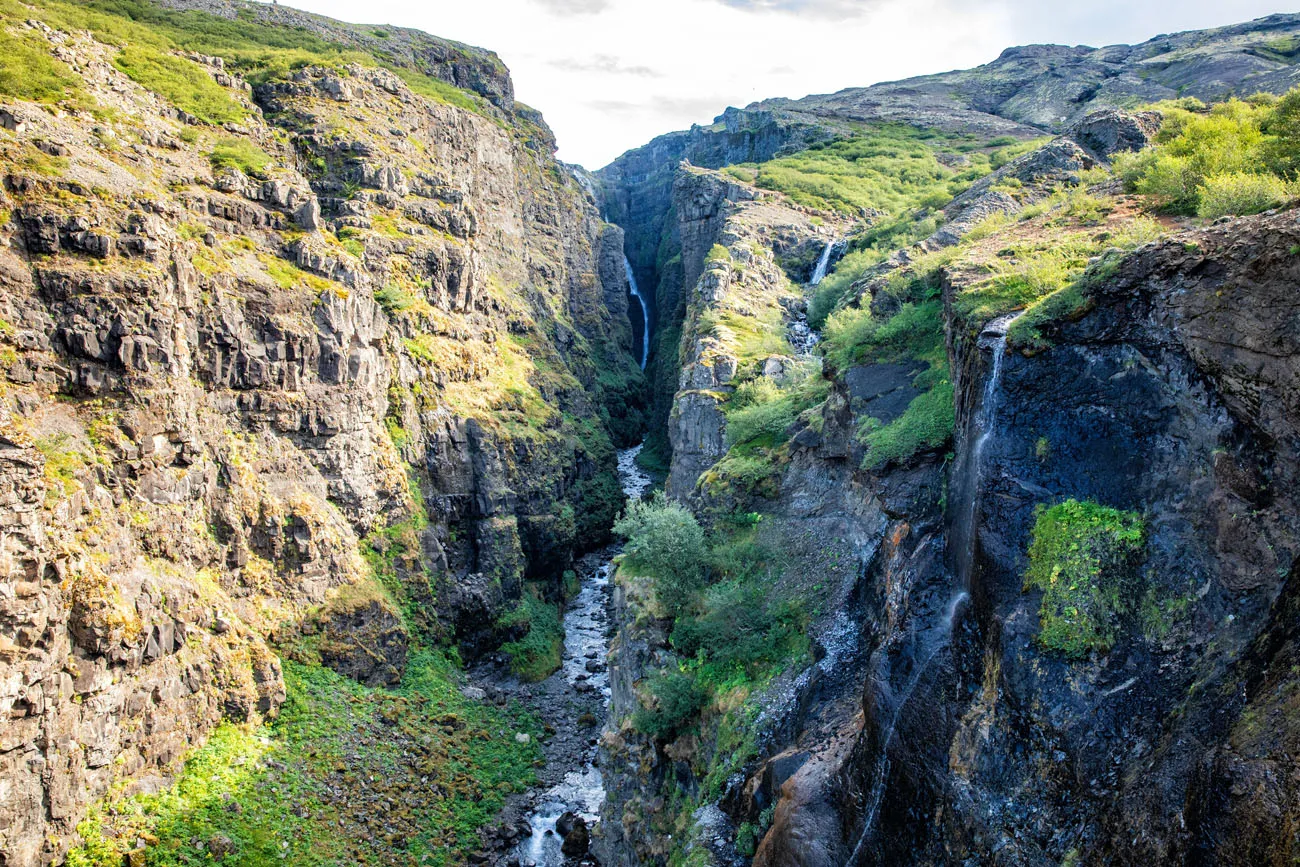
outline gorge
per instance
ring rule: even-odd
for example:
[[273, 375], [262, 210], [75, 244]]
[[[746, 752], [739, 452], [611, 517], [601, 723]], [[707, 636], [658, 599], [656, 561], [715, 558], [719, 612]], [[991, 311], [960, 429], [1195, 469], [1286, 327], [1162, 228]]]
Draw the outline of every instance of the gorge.
[[1300, 858], [1299, 663], [1300, 403], [1300, 14], [1098, 48], [1014, 47], [980, 68], [727, 109], [711, 124], [661, 136], [592, 173], [561, 162], [541, 113], [520, 103], [496, 54], [409, 29], [343, 23], [278, 4], [224, 0], [0, 0], [0, 867], [187, 865], [887, 865], [1288, 865]]

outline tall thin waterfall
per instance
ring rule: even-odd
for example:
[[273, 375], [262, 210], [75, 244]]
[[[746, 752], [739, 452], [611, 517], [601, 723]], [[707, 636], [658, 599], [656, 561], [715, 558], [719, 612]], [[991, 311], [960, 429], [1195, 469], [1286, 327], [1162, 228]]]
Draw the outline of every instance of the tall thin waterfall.
[[974, 550], [977, 540], [979, 490], [982, 480], [982, 455], [996, 425], [1002, 375], [1009, 328], [1019, 314], [1012, 314], [998, 319], [986, 326], [978, 338], [978, 348], [991, 351], [991, 369], [967, 441], [970, 445], [959, 469], [960, 499], [956, 506], [957, 524], [953, 527], [952, 540], [957, 556], [958, 588], [948, 603], [942, 620], [919, 640], [925, 649], [895, 700], [893, 711], [881, 732], [881, 745], [864, 810], [862, 831], [846, 865], [852, 867], [858, 863], [865, 845], [871, 836], [878, 817], [890, 768], [889, 750], [904, 709], [929, 666], [949, 643], [958, 613], [963, 605], [969, 601], [975, 559]]
[[626, 275], [630, 286], [630, 294], [637, 299], [641, 308], [643, 326], [640, 366], [643, 370], [647, 367], [650, 342], [650, 320], [647, 302], [641, 294], [630, 262], [625, 255], [624, 262]]
[[834, 245], [834, 241], [828, 241], [822, 253], [812, 276], [809, 282], [809, 286], [817, 286], [826, 276]]
[[983, 329], [978, 339], [978, 347], [991, 351], [991, 368], [969, 438], [970, 447], [962, 462], [959, 510], [953, 536], [957, 558], [957, 573], [963, 589], [969, 590], [973, 574], [977, 536], [979, 492], [982, 482], [984, 449], [996, 424], [1002, 374], [1010, 326], [1020, 314], [1011, 314], [992, 321]]

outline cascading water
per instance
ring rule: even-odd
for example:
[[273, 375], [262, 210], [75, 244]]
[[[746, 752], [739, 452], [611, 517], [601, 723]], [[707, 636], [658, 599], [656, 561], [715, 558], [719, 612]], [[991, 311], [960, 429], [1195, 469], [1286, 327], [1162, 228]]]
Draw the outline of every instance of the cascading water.
[[958, 577], [963, 588], [969, 591], [973, 574], [977, 536], [979, 492], [982, 480], [984, 450], [995, 426], [1000, 394], [1000, 387], [1009, 329], [1020, 314], [1016, 313], [1001, 317], [988, 324], [981, 332], [977, 344], [980, 349], [991, 351], [991, 370], [967, 441], [971, 444], [959, 468], [959, 501], [956, 513], [958, 521], [953, 528], [953, 539]]
[[[610, 693], [608, 674], [603, 665], [590, 666], [592, 660], [603, 662], [608, 652], [609, 581], [615, 547], [601, 553], [602, 566], [585, 576], [579, 593], [566, 609], [563, 620], [565, 635], [562, 668], [551, 677], [562, 678], [574, 690], [582, 681], [601, 693], [603, 707], [608, 708]], [[520, 842], [517, 852], [519, 864], [540, 867], [558, 867], [566, 861], [557, 827], [560, 818], [567, 812], [580, 816], [590, 828], [598, 819], [606, 794], [603, 780], [596, 763], [597, 748], [593, 744], [583, 758], [580, 768], [567, 772], [562, 781], [543, 792], [528, 819], [532, 834]], [[642, 445], [618, 453], [618, 471], [623, 490], [629, 500], [639, 500], [650, 485], [652, 480], [635, 464]]]
[[651, 324], [647, 302], [641, 294], [630, 262], [625, 255], [624, 260], [625, 270], [630, 289], [630, 294], [637, 299], [640, 305], [642, 316], [642, 333], [640, 366], [643, 370], [647, 367], [651, 335], [650, 328]]
[[809, 286], [816, 286], [825, 278], [834, 246], [834, 241], [828, 241], [825, 246], [815, 269], [812, 277], [809, 282]]
[[[820, 337], [810, 326], [805, 313], [800, 313], [794, 322], [789, 326], [789, 340], [798, 357], [810, 357]], [[812, 276], [807, 285], [811, 288], [817, 286], [826, 276], [836, 241], [827, 241]]]
[[981, 482], [983, 453], [996, 425], [1001, 380], [1009, 328], [1019, 314], [1012, 314], [993, 321], [981, 333], [977, 344], [980, 349], [991, 351], [991, 370], [967, 440], [970, 445], [957, 472], [961, 480], [960, 501], [957, 505], [958, 522], [953, 528], [952, 538], [957, 558], [956, 564], [959, 589], [949, 602], [942, 620], [931, 631], [932, 635], [922, 642], [930, 646], [898, 695], [888, 723], [882, 730], [880, 750], [865, 808], [861, 833], [846, 867], [855, 865], [875, 826], [890, 768], [889, 751], [901, 714], [930, 664], [949, 643], [958, 612], [969, 599], [975, 556], [978, 494]]

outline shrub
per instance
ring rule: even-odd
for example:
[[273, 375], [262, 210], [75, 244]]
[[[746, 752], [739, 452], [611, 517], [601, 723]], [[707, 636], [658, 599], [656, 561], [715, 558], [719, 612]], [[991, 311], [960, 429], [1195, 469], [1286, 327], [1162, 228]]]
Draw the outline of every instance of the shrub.
[[639, 707], [633, 716], [633, 725], [639, 730], [659, 740], [671, 740], [685, 730], [686, 726], [704, 706], [708, 698], [708, 692], [690, 675], [678, 672], [657, 677], [649, 686], [653, 707]]
[[920, 452], [939, 448], [946, 444], [952, 436], [955, 425], [954, 392], [952, 384], [945, 379], [930, 390], [913, 399], [901, 416], [889, 424], [881, 425], [876, 419], [867, 419], [858, 435], [868, 449], [863, 461], [864, 468], [875, 468], [891, 462], [901, 462]]
[[626, 562], [635, 570], [651, 578], [657, 598], [669, 614], [675, 615], [698, 590], [702, 583], [707, 550], [703, 531], [693, 514], [680, 505], [669, 501], [662, 492], [657, 492], [651, 500], [630, 503], [625, 513], [615, 522], [614, 531], [628, 539], [625, 549]]
[[1288, 197], [1287, 185], [1280, 177], [1270, 174], [1254, 174], [1238, 172], [1208, 176], [1196, 191], [1198, 200], [1197, 213], [1201, 217], [1214, 218], [1226, 215], [1246, 215], [1255, 214], [1281, 205]]
[[786, 432], [796, 419], [798, 411], [790, 399], [778, 398], [765, 403], [756, 403], [733, 412], [728, 413], [726, 433], [730, 444], [739, 444], [761, 439], [768, 444], [775, 444], [784, 441]]
[[498, 627], [505, 629], [527, 629], [522, 638], [503, 644], [500, 649], [509, 657], [511, 671], [527, 682], [536, 682], [544, 679], [561, 666], [564, 635], [558, 608], [526, 593], [518, 607], [498, 620]]
[[807, 646], [803, 630], [808, 619], [801, 605], [785, 600], [772, 600], [767, 583], [724, 582], [710, 588], [705, 595], [704, 613], [695, 618], [679, 618], [672, 634], [672, 644], [682, 654], [714, 665], [721, 670], [749, 674], [787, 658], [791, 652]]
[[1144, 521], [1139, 513], [1102, 506], [1094, 502], [1070, 499], [1049, 507], [1038, 506], [1028, 551], [1029, 565], [1024, 577], [1024, 588], [1041, 590], [1039, 643], [1074, 660], [1095, 652], [1106, 653], [1114, 644], [1118, 617], [1133, 610], [1140, 595], [1133, 586], [1135, 569], [1144, 545]]
[[224, 88], [217, 84], [205, 70], [193, 61], [161, 52], [149, 47], [134, 44], [124, 47], [114, 60], [115, 66], [143, 87], [153, 90], [177, 107], [206, 123], [217, 125], [243, 120], [246, 113]]
[[210, 155], [210, 161], [214, 169], [236, 168], [248, 175], [261, 175], [271, 162], [271, 156], [248, 140], [239, 138], [224, 138], [217, 143]]

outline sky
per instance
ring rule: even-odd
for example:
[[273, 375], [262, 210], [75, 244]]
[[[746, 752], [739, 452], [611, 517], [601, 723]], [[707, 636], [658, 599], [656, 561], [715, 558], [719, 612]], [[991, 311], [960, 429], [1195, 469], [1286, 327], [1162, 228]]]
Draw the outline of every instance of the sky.
[[1277, 0], [895, 0], [366, 0], [281, 0], [289, 5], [357, 23], [405, 26], [496, 51], [511, 70], [518, 100], [541, 110], [558, 138], [559, 158], [595, 169], [655, 136], [696, 123], [708, 124], [725, 108], [777, 96], [795, 97], [977, 65], [993, 60], [1005, 47], [1029, 43], [1101, 45], [1140, 42], [1159, 34], [1235, 23], [1284, 10]]

